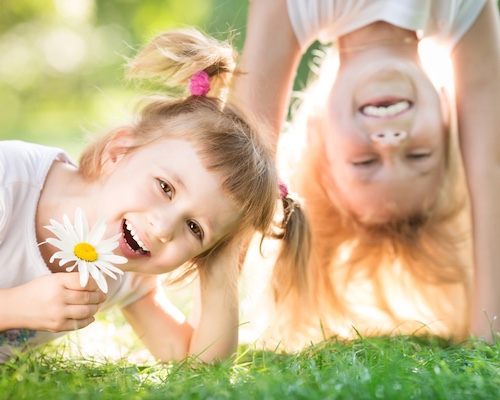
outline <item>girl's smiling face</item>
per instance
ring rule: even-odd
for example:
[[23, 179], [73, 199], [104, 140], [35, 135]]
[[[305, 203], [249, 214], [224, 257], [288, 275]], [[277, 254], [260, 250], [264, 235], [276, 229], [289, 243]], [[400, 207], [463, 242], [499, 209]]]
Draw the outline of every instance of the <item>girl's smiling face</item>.
[[222, 192], [220, 179], [216, 174], [205, 169], [193, 147], [189, 142], [175, 139], [162, 139], [123, 155], [121, 149], [133, 144], [133, 140], [128, 134], [123, 134], [107, 147], [103, 159], [102, 188], [95, 213], [107, 215], [107, 236], [122, 233], [116, 254], [125, 256], [129, 261], [123, 266], [122, 270], [156, 274], [170, 272], [213, 246], [236, 226], [240, 216], [237, 206]]
[[421, 213], [431, 206], [435, 200], [445, 174], [447, 136], [441, 99], [433, 85], [416, 63], [402, 62], [395, 59], [384, 58], [368, 63], [359, 62], [340, 69], [328, 101], [328, 116], [325, 120], [325, 140], [328, 157], [332, 169], [331, 174], [343, 202], [348, 209], [366, 222], [382, 223], [394, 217], [399, 218]]

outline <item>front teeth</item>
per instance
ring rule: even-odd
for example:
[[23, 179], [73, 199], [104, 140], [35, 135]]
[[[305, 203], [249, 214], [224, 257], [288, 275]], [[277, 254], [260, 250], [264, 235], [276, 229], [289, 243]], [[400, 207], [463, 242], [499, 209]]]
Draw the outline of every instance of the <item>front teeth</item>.
[[149, 251], [142, 241], [141, 241], [139, 237], [135, 231], [132, 225], [127, 221], [125, 221], [126, 228], [130, 233], [133, 238], [141, 248], [144, 252], [149, 252]]
[[388, 106], [377, 106], [369, 105], [362, 107], [362, 113], [368, 116], [379, 117], [384, 117], [393, 116], [402, 112], [410, 108], [410, 102], [406, 100], [403, 100]]

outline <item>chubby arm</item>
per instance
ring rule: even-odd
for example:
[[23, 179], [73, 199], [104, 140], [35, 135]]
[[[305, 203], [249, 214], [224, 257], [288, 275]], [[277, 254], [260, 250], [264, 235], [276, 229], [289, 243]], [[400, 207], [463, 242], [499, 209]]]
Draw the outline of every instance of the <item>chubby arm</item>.
[[[468, 184], [471, 196], [472, 208], [475, 264], [476, 264], [471, 333], [491, 340], [491, 321], [493, 331], [500, 332], [500, 140], [500, 114], [498, 108], [500, 97], [500, 33], [499, 16], [496, 1], [488, 0], [479, 17], [469, 31], [459, 43], [452, 54], [455, 73], [458, 119], [461, 149], [464, 161]], [[494, 316], [498, 319], [493, 322]]]
[[239, 69], [244, 73], [235, 79], [235, 97], [243, 100], [250, 110], [269, 124], [278, 138], [286, 113], [296, 72], [302, 53], [292, 28], [289, 18], [285, 0], [251, 0], [250, 5], [246, 37]]
[[79, 272], [65, 273], [61, 272], [42, 276], [20, 286], [0, 290], [0, 331], [12, 329], [30, 329], [54, 332], [68, 331], [83, 328], [94, 321], [93, 315], [97, 312], [100, 305], [106, 299], [106, 295], [100, 291], [94, 279], [89, 279], [88, 283], [83, 289], [80, 285]]
[[123, 309], [123, 313], [145, 345], [150, 350], [154, 357], [164, 362], [179, 360], [193, 354], [203, 361], [208, 362], [229, 357], [236, 351], [238, 340], [238, 253], [235, 249], [228, 248], [213, 259], [213, 264], [200, 280], [199, 291], [195, 297], [193, 312], [197, 316], [192, 323], [186, 321], [182, 314], [168, 301], [160, 288]]

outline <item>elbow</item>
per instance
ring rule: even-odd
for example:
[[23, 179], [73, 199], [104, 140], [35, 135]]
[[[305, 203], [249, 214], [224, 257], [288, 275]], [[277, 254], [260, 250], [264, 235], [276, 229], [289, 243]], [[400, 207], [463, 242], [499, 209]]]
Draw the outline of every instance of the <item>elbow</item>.
[[198, 360], [208, 364], [213, 363], [217, 363], [229, 359], [236, 354], [237, 349], [237, 345], [232, 346], [223, 346], [223, 348], [218, 347], [213, 349], [209, 348], [202, 352], [193, 354], [191, 357]]
[[193, 345], [189, 351], [188, 357], [205, 363], [215, 363], [226, 360], [234, 356], [237, 351], [238, 341], [238, 334], [236, 332], [226, 337], [222, 336], [208, 344], [200, 346]]
[[195, 340], [197, 335], [192, 332], [184, 336], [182, 341], [177, 341], [175, 344], [171, 342], [155, 349], [149, 349], [156, 361], [163, 364], [188, 360], [191, 361], [197, 361], [205, 363], [216, 363], [230, 358], [236, 353], [238, 344], [238, 336], [237, 332], [232, 334], [227, 337], [222, 336], [210, 342]]
[[176, 332], [176, 334], [171, 336], [162, 338], [154, 343], [145, 343], [150, 352], [156, 361], [163, 364], [185, 360], [191, 355], [190, 346], [194, 330], [189, 324], [186, 323], [182, 325], [182, 329]]

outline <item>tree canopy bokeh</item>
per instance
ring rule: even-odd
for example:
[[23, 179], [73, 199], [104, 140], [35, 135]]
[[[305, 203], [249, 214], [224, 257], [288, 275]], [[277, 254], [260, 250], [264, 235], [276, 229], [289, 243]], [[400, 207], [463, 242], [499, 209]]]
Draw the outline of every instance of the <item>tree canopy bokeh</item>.
[[241, 50], [248, 5], [248, 0], [0, 0], [0, 139], [14, 138], [73, 148], [76, 153], [85, 131], [90, 131], [107, 122], [108, 117], [119, 115], [121, 108], [133, 94], [131, 85], [127, 85], [123, 77], [125, 58], [133, 55], [136, 49], [149, 40], [156, 33], [162, 30], [192, 26], [220, 38], [234, 36], [233, 43]]

